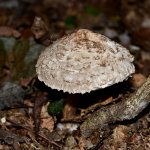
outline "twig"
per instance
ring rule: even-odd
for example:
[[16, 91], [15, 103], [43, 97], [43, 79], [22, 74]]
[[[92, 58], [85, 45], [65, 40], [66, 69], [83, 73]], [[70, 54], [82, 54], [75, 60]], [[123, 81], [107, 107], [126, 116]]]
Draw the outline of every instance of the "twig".
[[89, 137], [93, 132], [97, 130], [97, 129], [114, 122], [119, 121], [131, 119], [138, 115], [149, 103], [150, 91], [150, 76], [149, 76], [144, 84], [135, 92], [129, 97], [122, 101], [110, 106], [107, 106], [95, 112], [87, 119], [81, 124], [80, 128], [82, 136]]
[[110, 97], [108, 98], [104, 101], [101, 102], [101, 101], [97, 103], [92, 105], [86, 109], [81, 110], [81, 116], [85, 116], [84, 117], [91, 112], [93, 112], [97, 109], [105, 105], [107, 105], [113, 102], [113, 99], [114, 98]]

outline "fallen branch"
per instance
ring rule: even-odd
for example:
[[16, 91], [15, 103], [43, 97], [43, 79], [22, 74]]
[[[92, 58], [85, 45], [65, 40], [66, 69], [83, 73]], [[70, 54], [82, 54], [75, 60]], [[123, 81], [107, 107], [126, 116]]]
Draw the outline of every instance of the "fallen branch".
[[117, 121], [128, 120], [133, 118], [136, 116], [149, 104], [150, 100], [150, 76], [149, 76], [144, 84], [135, 92], [129, 97], [122, 101], [110, 106], [107, 106], [95, 112], [87, 119], [81, 124], [80, 128], [82, 136], [89, 137], [92, 133], [98, 129], [103, 127], [109, 124]]

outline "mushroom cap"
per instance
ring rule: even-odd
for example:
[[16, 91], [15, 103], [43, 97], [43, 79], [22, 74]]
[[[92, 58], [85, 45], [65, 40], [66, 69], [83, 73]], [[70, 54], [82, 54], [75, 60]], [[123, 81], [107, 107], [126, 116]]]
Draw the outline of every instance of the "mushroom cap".
[[80, 29], [75, 32], [61, 38], [56, 41], [51, 45], [46, 48], [40, 55], [36, 65], [36, 70], [39, 80], [44, 82], [45, 84], [53, 89], [62, 90], [65, 92], [74, 93], [84, 93], [92, 91], [92, 90], [101, 89], [122, 81], [128, 78], [129, 75], [135, 72], [135, 69], [133, 63], [134, 58], [126, 48], [117, 43], [112, 41], [103, 35], [96, 33], [86, 29]]

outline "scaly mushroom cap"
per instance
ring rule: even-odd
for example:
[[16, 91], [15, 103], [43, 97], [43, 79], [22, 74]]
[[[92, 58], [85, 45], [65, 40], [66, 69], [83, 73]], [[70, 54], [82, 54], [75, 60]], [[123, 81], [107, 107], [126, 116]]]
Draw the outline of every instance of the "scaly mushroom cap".
[[85, 93], [94, 90], [107, 87], [114, 84], [122, 81], [127, 78], [130, 74], [134, 73], [135, 69], [133, 63], [134, 57], [130, 54], [128, 50], [120, 45], [112, 41], [106, 37], [102, 35], [97, 33], [93, 33], [92, 31], [85, 29], [79, 29], [79, 30], [56, 41], [51, 45], [46, 48], [41, 54], [37, 62], [36, 70], [39, 80], [44, 82], [45, 84], [53, 89], [62, 90], [65, 92], [74, 93]]

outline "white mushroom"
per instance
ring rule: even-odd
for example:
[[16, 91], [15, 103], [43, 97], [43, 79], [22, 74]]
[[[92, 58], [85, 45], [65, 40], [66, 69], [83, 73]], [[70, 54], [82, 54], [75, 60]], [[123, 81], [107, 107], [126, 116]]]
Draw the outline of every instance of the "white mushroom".
[[39, 80], [44, 82], [45, 84], [53, 89], [62, 90], [69, 93], [82, 93], [82, 94], [98, 89], [104, 88], [127, 79], [131, 74], [135, 72], [135, 69], [133, 63], [134, 58], [127, 49], [120, 45], [112, 41], [106, 37], [98, 33], [95, 33], [89, 30], [85, 29], [80, 29], [75, 32], [61, 38], [56, 41], [51, 45], [46, 48], [39, 57], [36, 66], [36, 70]]
[[81, 29], [77, 31], [58, 40], [51, 45], [46, 48], [42, 53], [39, 58], [36, 66], [36, 70], [38, 75], [39, 80], [43, 81], [45, 84], [53, 89], [62, 90], [65, 92], [74, 93], [84, 93], [101, 88], [104, 88], [111, 85], [122, 81], [135, 71], [133, 63], [134, 57], [130, 54], [128, 50], [120, 45], [110, 40], [106, 37], [102, 35], [97, 33], [93, 33], [92, 31], [85, 29]]

